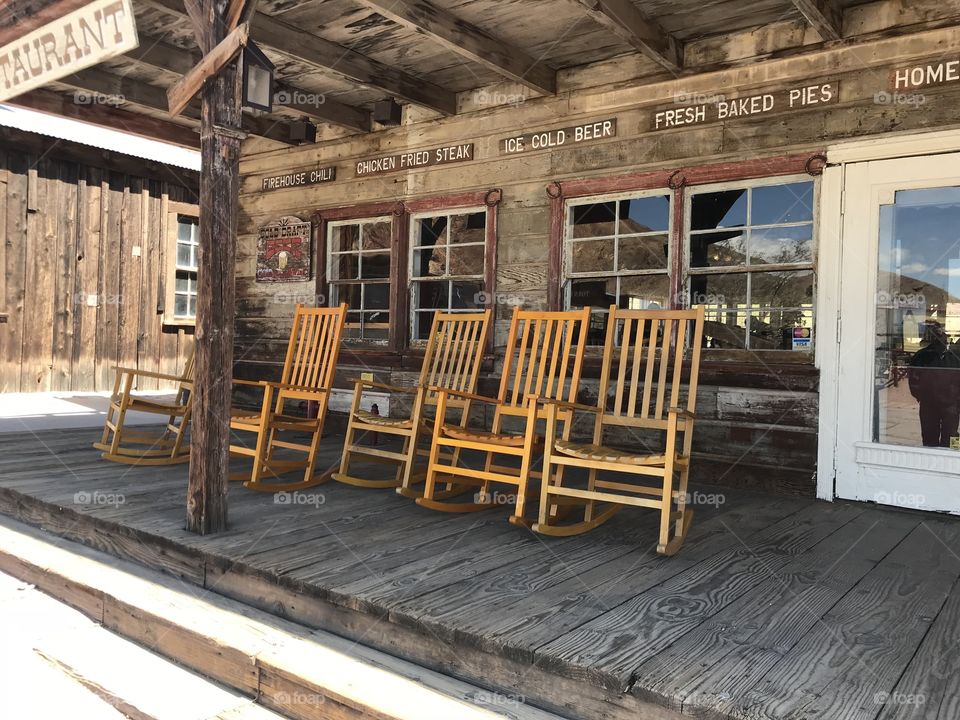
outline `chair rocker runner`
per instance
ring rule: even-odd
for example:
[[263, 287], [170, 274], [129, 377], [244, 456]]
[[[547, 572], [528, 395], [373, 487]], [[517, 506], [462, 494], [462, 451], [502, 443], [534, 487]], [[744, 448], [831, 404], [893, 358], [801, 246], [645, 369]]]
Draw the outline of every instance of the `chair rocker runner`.
[[[337, 308], [308, 308], [297, 306], [280, 382], [233, 380], [236, 385], [260, 388], [263, 394], [260, 410], [232, 408], [230, 424], [231, 430], [256, 434], [253, 446], [230, 444], [231, 455], [253, 458], [252, 473], [233, 474], [230, 479], [245, 480], [244, 487], [267, 492], [290, 491], [311, 487], [327, 481], [330, 475], [315, 476], [316, 461], [340, 348], [347, 307], [345, 303]], [[316, 417], [291, 414], [290, 404], [305, 404], [316, 403]], [[294, 482], [265, 482], [265, 478], [274, 480], [283, 474], [298, 469], [304, 469], [303, 481]], [[301, 460], [276, 457], [278, 448], [305, 454]], [[299, 442], [290, 439], [280, 439], [280, 434], [294, 432], [309, 435], [309, 441]]]
[[[597, 527], [626, 505], [655, 508], [661, 512], [657, 552], [673, 556], [684, 543], [694, 513], [686, 504], [704, 318], [703, 306], [687, 311], [631, 311], [610, 307], [597, 407], [559, 401], [546, 401], [548, 441], [544, 453], [544, 473], [553, 480], [542, 484], [539, 517], [532, 529], [546, 535], [565, 536], [582, 533]], [[593, 443], [575, 443], [557, 432], [557, 423], [572, 411], [590, 412], [596, 416]], [[653, 453], [643, 453], [603, 445], [605, 430], [646, 431], [656, 437]], [[568, 503], [571, 498], [584, 505], [583, 520], [572, 524], [558, 525], [553, 510], [562, 499]], [[568, 465], [588, 469], [587, 489], [566, 486], [561, 470]], [[689, 343], [690, 369], [685, 406], [681, 407], [681, 384], [684, 355]], [[614, 472], [621, 481], [601, 479], [600, 471]], [[646, 435], [630, 442], [633, 447], [643, 444]]]
[[[534, 455], [544, 442], [536, 433], [538, 421], [545, 418], [546, 408], [537, 399], [576, 401], [591, 312], [589, 307], [567, 312], [538, 312], [515, 309], [510, 330], [498, 396], [493, 398], [452, 390], [438, 390], [437, 411], [423, 497], [416, 500], [423, 506], [447, 512], [471, 512], [504, 503], [490, 492], [494, 483], [511, 485], [516, 488], [515, 510], [510, 522], [525, 525], [524, 515], [529, 479], [541, 476], [533, 469]], [[491, 431], [474, 430], [444, 423], [447, 404], [452, 399], [471, 400], [495, 406]], [[443, 483], [450, 484], [455, 479], [457, 486], [480, 487], [473, 502], [441, 502], [448, 493], [437, 487]], [[448, 463], [440, 454], [446, 451], [456, 459], [464, 449], [486, 453], [483, 470], [467, 467], [461, 462]], [[557, 417], [564, 424], [562, 435], [565, 440], [569, 436], [572, 411], [560, 410]], [[504, 431], [504, 421], [510, 419], [524, 426], [520, 435]], [[497, 456], [519, 462], [519, 467], [498, 464]]]
[[[398, 387], [361, 379], [356, 380], [355, 388], [340, 471], [332, 476], [337, 481], [366, 488], [395, 488], [399, 494], [414, 498], [420, 495], [415, 481], [424, 479], [422, 473], [417, 477], [412, 471], [418, 454], [428, 455], [428, 450], [419, 448], [421, 438], [430, 436], [433, 429], [426, 421], [426, 409], [437, 406], [438, 388], [468, 393], [475, 392], [487, 340], [492, 310], [477, 313], [435, 313], [418, 382], [415, 387]], [[407, 395], [411, 398], [412, 408], [408, 417], [382, 417], [360, 408], [364, 389], [374, 388]], [[350, 467], [355, 455], [397, 464], [395, 477], [382, 480], [368, 479], [350, 475]], [[362, 444], [362, 438], [370, 432], [402, 438], [402, 450], [393, 451]], [[466, 427], [472, 401], [468, 398], [450, 397], [445, 409], [459, 410], [458, 427]]]
[[[177, 376], [122, 367], [117, 367], [115, 381], [100, 442], [92, 444], [94, 448], [102, 450], [104, 459], [127, 464], [144, 465], [167, 465], [187, 462], [191, 454], [185, 433], [189, 426], [192, 407], [194, 368], [194, 354], [191, 350], [181, 375]], [[177, 383], [177, 391], [172, 397], [142, 396], [133, 395], [134, 382], [139, 376]], [[167, 417], [166, 426], [160, 434], [127, 429], [125, 423], [128, 412], [149, 413]]]

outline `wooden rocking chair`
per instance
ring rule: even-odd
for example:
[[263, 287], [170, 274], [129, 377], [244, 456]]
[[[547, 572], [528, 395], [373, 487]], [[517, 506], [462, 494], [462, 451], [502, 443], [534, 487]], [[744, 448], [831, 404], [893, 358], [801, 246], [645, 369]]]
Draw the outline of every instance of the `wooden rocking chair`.
[[[537, 421], [546, 417], [546, 408], [537, 399], [576, 400], [590, 319], [590, 307], [568, 312], [538, 312], [515, 309], [509, 334], [499, 394], [493, 398], [452, 390], [438, 390], [437, 410], [424, 493], [417, 501], [422, 506], [449, 512], [473, 512], [508, 502], [491, 494], [492, 482], [516, 486], [515, 510], [509, 521], [525, 525], [524, 514], [529, 479], [541, 475], [532, 468], [535, 452], [543, 446], [543, 438], [536, 434]], [[492, 427], [490, 432], [445, 424], [444, 419], [447, 403], [454, 398], [485, 403], [496, 406]], [[464, 467], [462, 463], [447, 464], [440, 455], [446, 447], [454, 451], [476, 450], [486, 453], [484, 469]], [[458, 486], [479, 486], [480, 490], [472, 502], [443, 502], [454, 479]], [[505, 418], [519, 419], [524, 426], [521, 434], [503, 432]], [[567, 439], [572, 410], [560, 410], [556, 417], [565, 424], [561, 435]], [[495, 462], [496, 456], [519, 459], [519, 467], [504, 466]], [[447, 489], [439, 492], [438, 483], [447, 483]]]
[[[428, 450], [419, 448], [419, 441], [425, 434], [428, 438], [433, 429], [424, 418], [427, 407], [436, 407], [439, 388], [471, 393], [475, 392], [487, 339], [492, 310], [478, 313], [435, 313], [418, 382], [415, 387], [399, 387], [361, 379], [357, 379], [340, 470], [332, 476], [335, 481], [367, 488], [395, 488], [398, 493], [415, 499], [421, 494], [415, 487], [414, 462], [418, 453], [429, 455]], [[369, 387], [412, 396], [412, 409], [409, 417], [383, 417], [361, 409], [362, 393]], [[392, 479], [372, 480], [349, 475], [350, 465], [354, 455], [397, 463], [396, 474]], [[397, 452], [360, 444], [358, 438], [368, 432], [403, 437], [402, 451]], [[450, 397], [445, 408], [460, 410], [458, 425], [464, 428], [468, 422], [471, 403], [470, 398]]]
[[[315, 476], [316, 457], [327, 411], [329, 398], [341, 344], [341, 337], [348, 305], [343, 304], [337, 308], [306, 308], [301, 305], [297, 307], [280, 382], [235, 380], [234, 384], [260, 388], [263, 393], [260, 411], [232, 408], [230, 425], [232, 429], [256, 434], [256, 441], [253, 447], [231, 444], [231, 455], [253, 457], [252, 472], [232, 475], [230, 479], [245, 480], [245, 487], [266, 492], [299, 490], [327, 482], [329, 475]], [[303, 468], [303, 481], [288, 483], [264, 482], [264, 478], [276, 478], [284, 473]], [[288, 404], [297, 403], [308, 409], [311, 402], [315, 403], [316, 417], [291, 414]], [[310, 435], [308, 443], [279, 439], [280, 432], [297, 432]], [[279, 448], [305, 453], [304, 459], [287, 459], [274, 457]]]
[[[186, 437], [192, 409], [194, 366], [194, 356], [191, 350], [182, 374], [177, 376], [117, 366], [115, 381], [100, 442], [94, 443], [93, 447], [103, 451], [102, 458], [116, 462], [139, 465], [170, 465], [189, 461], [190, 452]], [[153, 378], [178, 383], [177, 393], [168, 398], [151, 396], [143, 397], [133, 395], [134, 382], [137, 377]], [[160, 434], [134, 430], [125, 427], [127, 412], [150, 413], [166, 417], [166, 426]]]
[[[535, 531], [553, 536], [568, 536], [588, 531], [603, 523], [625, 505], [656, 508], [661, 512], [657, 552], [673, 556], [684, 543], [694, 512], [686, 504], [704, 318], [703, 306], [687, 311], [635, 311], [610, 308], [597, 407], [559, 401], [547, 401], [547, 443], [544, 456], [544, 472], [551, 481], [542, 483], [539, 521], [532, 526]], [[652, 454], [604, 446], [604, 431], [611, 428], [646, 430], [661, 438]], [[593, 443], [573, 442], [557, 431], [556, 423], [573, 411], [592, 412], [596, 417]], [[559, 497], [585, 504], [583, 521], [562, 526], [555, 522]], [[562, 469], [568, 465], [588, 469], [587, 489], [564, 486]], [[685, 407], [680, 406], [681, 372], [688, 341], [690, 353], [690, 372]], [[620, 482], [598, 478], [600, 471], [617, 472]], [[657, 478], [656, 486], [633, 482], [642, 478]], [[598, 513], [597, 503], [609, 504]], [[612, 398], [608, 398], [612, 384], [614, 390]]]

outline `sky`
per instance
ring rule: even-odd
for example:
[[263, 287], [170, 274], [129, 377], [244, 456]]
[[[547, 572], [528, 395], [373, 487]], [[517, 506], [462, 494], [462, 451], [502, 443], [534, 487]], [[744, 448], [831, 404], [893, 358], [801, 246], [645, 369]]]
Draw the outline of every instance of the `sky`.
[[200, 152], [189, 149], [74, 120], [11, 106], [0, 104], [0, 125], [59, 138], [192, 170], [200, 171]]

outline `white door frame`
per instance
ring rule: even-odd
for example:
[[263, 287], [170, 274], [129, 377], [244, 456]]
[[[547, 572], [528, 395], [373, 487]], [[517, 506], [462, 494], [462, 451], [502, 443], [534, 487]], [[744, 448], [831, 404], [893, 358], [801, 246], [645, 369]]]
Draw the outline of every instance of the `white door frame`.
[[889, 136], [831, 146], [827, 151], [830, 165], [825, 169], [821, 185], [820, 239], [818, 257], [816, 344], [815, 362], [820, 371], [817, 490], [818, 499], [832, 500], [837, 496], [836, 477], [840, 355], [839, 336], [841, 331], [840, 312], [843, 285], [841, 273], [843, 228], [845, 209], [844, 190], [850, 163], [854, 163], [960, 152], [960, 131], [942, 131], [915, 135]]

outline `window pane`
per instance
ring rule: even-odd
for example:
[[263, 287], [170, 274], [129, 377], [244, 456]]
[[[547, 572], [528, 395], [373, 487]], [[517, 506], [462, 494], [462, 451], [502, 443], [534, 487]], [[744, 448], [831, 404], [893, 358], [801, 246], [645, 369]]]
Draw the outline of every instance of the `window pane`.
[[391, 247], [391, 222], [379, 222], [377, 223], [365, 223], [362, 227], [362, 248], [364, 251], [373, 250], [389, 250]]
[[364, 310], [389, 310], [389, 305], [390, 284], [385, 283], [371, 283], [363, 286], [364, 290]]
[[802, 182], [792, 184], [756, 187], [753, 191], [751, 221], [753, 225], [764, 225], [813, 221], [813, 182]]
[[668, 246], [669, 240], [667, 236], [657, 236], [631, 237], [621, 238], [619, 242], [618, 263], [617, 270], [628, 270], [666, 269], [668, 265]]
[[423, 218], [418, 221], [418, 229], [417, 246], [433, 246], [438, 244], [442, 245], [447, 243], [447, 218], [444, 216], [440, 217], [435, 217]]
[[637, 310], [669, 308], [670, 286], [669, 277], [665, 274], [650, 275], [622, 277], [620, 281], [620, 296], [617, 305], [622, 309], [633, 309]]
[[793, 350], [793, 344], [794, 328], [801, 327], [809, 328], [809, 318], [806, 313], [795, 310], [768, 309], [751, 312], [750, 321], [750, 348], [757, 350]]
[[180, 293], [187, 293], [189, 290], [189, 279], [188, 275], [184, 274], [178, 274], [176, 278], [175, 285], [175, 292]]
[[704, 330], [705, 341], [704, 347], [711, 348], [734, 349], [742, 349], [746, 347], [746, 314], [729, 313], [724, 315], [710, 316], [705, 319]]
[[752, 231], [750, 238], [750, 264], [812, 263], [813, 229], [812, 224], [797, 227], [779, 228]]
[[414, 277], [439, 277], [446, 274], [446, 260], [447, 246], [434, 248], [418, 249], [414, 251], [413, 262], [413, 271]]
[[197, 300], [196, 295], [191, 295], [189, 299], [189, 314], [192, 318], [196, 316]]
[[358, 284], [347, 284], [336, 286], [336, 304], [346, 302], [351, 310], [360, 310], [362, 306], [362, 286]]
[[727, 191], [699, 194], [693, 196], [691, 204], [691, 229], [695, 231], [723, 228], [742, 227], [747, 225], [747, 196], [748, 192], [745, 188]]
[[744, 308], [747, 304], [747, 282], [748, 275], [744, 273], [727, 273], [715, 275], [695, 275], [690, 277], [690, 288], [689, 303], [691, 307], [697, 305], [704, 305], [708, 315], [711, 311], [722, 312]]
[[610, 236], [615, 235], [616, 211], [617, 207], [615, 202], [602, 202], [575, 206], [571, 208], [572, 238], [580, 238]]
[[390, 264], [390, 253], [374, 253], [361, 255], [361, 279], [384, 279], [389, 278]]
[[348, 254], [346, 255], [337, 255], [333, 256], [334, 268], [334, 275], [335, 279], [355, 279], [359, 277], [359, 255]]
[[592, 306], [606, 308], [615, 303], [617, 295], [617, 281], [615, 277], [606, 279], [579, 279], [571, 281], [570, 307], [575, 308], [579, 307]]
[[670, 196], [656, 196], [624, 200], [619, 202], [620, 222], [620, 234], [651, 232], [667, 232], [670, 224]]
[[444, 310], [448, 309], [449, 299], [449, 282], [421, 282], [416, 284], [417, 291], [415, 299], [416, 304], [415, 309], [435, 309]]
[[451, 217], [450, 222], [449, 242], [458, 244], [463, 243], [485, 243], [486, 213], [480, 212], [467, 215], [458, 215]]
[[482, 275], [484, 272], [484, 255], [485, 247], [482, 245], [472, 245], [461, 247], [450, 247], [450, 258], [449, 273], [454, 276], [475, 275]]
[[452, 283], [451, 309], [475, 309], [479, 307], [483, 288], [483, 283], [479, 282], [456, 282]]
[[745, 235], [740, 232], [731, 230], [726, 231], [690, 236], [690, 267], [694, 268], [740, 266], [745, 264], [746, 242]]
[[175, 299], [174, 314], [178, 317], [184, 317], [189, 315], [189, 299], [187, 295], [183, 294], [176, 294]]
[[359, 248], [359, 227], [356, 225], [343, 225], [333, 227], [332, 231], [331, 252], [338, 252], [357, 251]]
[[585, 272], [614, 271], [614, 239], [576, 242], [570, 245], [571, 257], [571, 272], [576, 273]]
[[416, 312], [414, 315], [414, 322], [413, 337], [418, 340], [428, 340], [430, 330], [432, 326], [435, 311]]
[[195, 237], [197, 226], [195, 222], [191, 222], [189, 219], [179, 218], [178, 220], [177, 237], [178, 241], [190, 243], [191, 242], [196, 242]]
[[812, 305], [813, 297], [814, 276], [813, 271], [802, 271], [798, 272], [763, 272], [753, 273], [751, 277], [751, 299], [750, 303], [752, 307], [802, 307]]

